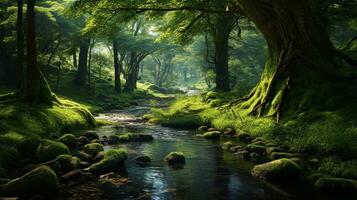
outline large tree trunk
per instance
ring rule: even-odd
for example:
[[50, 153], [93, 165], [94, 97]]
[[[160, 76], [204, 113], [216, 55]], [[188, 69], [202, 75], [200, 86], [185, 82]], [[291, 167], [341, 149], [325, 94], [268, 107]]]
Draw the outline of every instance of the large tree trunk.
[[88, 56], [90, 45], [90, 39], [83, 39], [81, 42], [80, 46], [79, 59], [78, 69], [76, 74], [75, 81], [76, 84], [84, 86], [86, 83], [87, 70], [88, 60]]
[[28, 102], [43, 103], [52, 103], [53, 99], [52, 93], [49, 87], [45, 78], [39, 68], [37, 64], [37, 57], [35, 25], [35, 0], [28, 0], [27, 3], [27, 54], [26, 59], [27, 63], [26, 78], [26, 87], [24, 93], [24, 100]]
[[216, 21], [214, 37], [215, 53], [215, 61], [216, 83], [216, 90], [221, 91], [229, 91], [230, 89], [229, 79], [228, 62], [228, 49], [229, 37], [231, 30], [232, 26], [231, 22], [233, 17], [229, 15], [225, 15], [221, 14], [221, 15], [217, 16], [217, 21]]
[[136, 52], [132, 52], [131, 55], [128, 72], [124, 89], [124, 91], [129, 93], [133, 92], [136, 88], [137, 83], [138, 75], [140, 64], [140, 62], [137, 54], [139, 54]]
[[338, 88], [343, 84], [336, 61], [341, 55], [332, 44], [327, 34], [317, 22], [311, 11], [307, 0], [238, 0], [240, 8], [265, 36], [269, 49], [267, 61], [260, 82], [247, 97], [243, 98], [244, 101], [240, 107], [247, 109], [251, 114], [259, 116], [276, 116], [278, 121], [282, 113], [286, 116], [292, 116], [306, 111], [324, 106], [329, 98], [344, 94], [343, 93], [346, 89], [339, 90]]
[[25, 47], [24, 40], [23, 20], [23, 0], [18, 0], [17, 22], [17, 26], [16, 24], [17, 30], [17, 64], [16, 68], [17, 82], [17, 91], [21, 92], [24, 88], [24, 73], [23, 69], [24, 63], [24, 45]]
[[118, 45], [116, 40], [114, 38], [113, 42], [113, 46], [114, 62], [114, 68], [115, 74], [114, 72], [115, 84], [114, 82], [115, 87], [115, 91], [119, 93], [121, 93], [121, 81], [120, 83], [121, 68], [119, 58]]

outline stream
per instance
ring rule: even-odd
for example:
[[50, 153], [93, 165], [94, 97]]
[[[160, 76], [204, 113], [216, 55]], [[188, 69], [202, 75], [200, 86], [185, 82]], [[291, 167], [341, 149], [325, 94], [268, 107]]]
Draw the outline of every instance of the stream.
[[[296, 199], [297, 194], [293, 195], [285, 190], [271, 185], [255, 178], [250, 175], [250, 170], [254, 163], [237, 159], [231, 153], [221, 150], [219, 142], [209, 141], [195, 135], [197, 134], [195, 130], [181, 130], [164, 127], [147, 123], [140, 118], [151, 109], [148, 104], [147, 106], [136, 106], [128, 108], [124, 110], [114, 110], [108, 113], [100, 114], [97, 118], [116, 122], [120, 122], [120, 125], [112, 126], [104, 126], [97, 129], [97, 133], [102, 136], [108, 136], [113, 134], [132, 133], [149, 134], [154, 137], [154, 141], [146, 143], [133, 143], [117, 145], [128, 150], [129, 157], [126, 163], [127, 174], [130, 180], [136, 183], [140, 190], [144, 191], [150, 194], [152, 200], [190, 200], [251, 199], [270, 199], [275, 200], [284, 199]], [[186, 158], [186, 165], [181, 169], [175, 169], [171, 168], [164, 163], [163, 158], [169, 153], [175, 151], [179, 151], [184, 153]], [[142, 155], [148, 155], [151, 159], [151, 164], [146, 167], [138, 166], [135, 162], [135, 158]], [[106, 146], [107, 149], [117, 147], [115, 146]], [[124, 199], [136, 199], [129, 196]]]

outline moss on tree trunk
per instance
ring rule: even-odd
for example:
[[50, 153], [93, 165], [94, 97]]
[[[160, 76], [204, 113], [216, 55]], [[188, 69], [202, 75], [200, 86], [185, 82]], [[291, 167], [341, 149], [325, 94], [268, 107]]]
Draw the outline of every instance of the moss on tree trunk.
[[304, 0], [239, 0], [239, 7], [249, 19], [253, 21], [265, 37], [269, 48], [268, 57], [263, 74], [259, 83], [248, 96], [242, 99], [241, 108], [248, 110], [251, 114], [259, 116], [275, 116], [279, 120], [282, 114], [290, 116], [316, 108], [324, 104], [329, 97], [336, 95], [342, 95], [344, 90], [339, 91], [340, 94], [336, 94], [334, 90], [331, 86], [335, 87], [343, 83], [341, 75], [337, 64], [340, 54], [332, 44], [327, 33], [317, 22], [310, 9], [308, 1]]

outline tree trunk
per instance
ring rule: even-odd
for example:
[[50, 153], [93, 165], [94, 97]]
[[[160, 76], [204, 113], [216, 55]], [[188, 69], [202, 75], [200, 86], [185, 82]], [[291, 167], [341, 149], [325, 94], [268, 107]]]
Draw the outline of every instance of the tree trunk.
[[88, 86], [91, 87], [91, 67], [92, 53], [95, 43], [94, 39], [92, 40], [91, 38], [90, 43], [90, 44], [88, 56], [88, 71], [87, 69], [88, 75]]
[[75, 79], [75, 83], [79, 85], [84, 86], [86, 83], [87, 70], [88, 60], [88, 55], [90, 44], [90, 39], [83, 39], [81, 42], [79, 56], [79, 61], [78, 68]]
[[216, 90], [221, 91], [229, 91], [230, 89], [229, 77], [228, 62], [228, 49], [229, 37], [231, 30], [231, 22], [232, 18], [230, 15], [226, 15], [228, 16], [222, 14], [222, 15], [217, 16], [217, 20], [215, 28], [214, 38], [215, 52], [215, 61], [216, 83]]
[[117, 42], [114, 38], [113, 43], [113, 48], [114, 62], [114, 66], [115, 74], [114, 72], [115, 84], [115, 90], [117, 93], [121, 93], [121, 81], [120, 83], [121, 67], [119, 61], [119, 57], [118, 46]]
[[73, 67], [74, 69], [78, 68], [77, 57], [77, 48], [75, 47], [74, 46], [72, 54], [73, 58]]
[[139, 56], [137, 52], [132, 52], [131, 55], [128, 72], [126, 81], [124, 89], [124, 91], [130, 93], [134, 91], [137, 87], [137, 82], [140, 66], [140, 62], [141, 62], [143, 58], [139, 58], [143, 56]]
[[18, 0], [17, 22], [17, 65], [16, 69], [17, 81], [17, 90], [20, 94], [24, 87], [24, 45], [25, 47], [24, 40], [23, 20], [23, 0]]
[[51, 103], [53, 99], [51, 90], [50, 89], [45, 78], [41, 72], [37, 64], [37, 58], [35, 25], [35, 0], [28, 0], [27, 3], [27, 55], [26, 59], [27, 63], [26, 78], [26, 87], [24, 93], [24, 100], [28, 102], [43, 103]]
[[240, 104], [242, 108], [247, 109], [251, 114], [259, 116], [275, 116], [278, 121], [283, 113], [286, 116], [294, 116], [298, 114], [309, 110], [323, 107], [329, 99], [343, 94], [346, 90], [345, 86], [341, 86], [343, 82], [337, 67], [337, 59], [340, 54], [332, 44], [325, 30], [318, 24], [311, 11], [307, 0], [239, 0], [239, 8], [252, 20], [265, 37], [269, 48], [268, 57], [260, 82], [247, 97], [243, 98], [244, 102]]

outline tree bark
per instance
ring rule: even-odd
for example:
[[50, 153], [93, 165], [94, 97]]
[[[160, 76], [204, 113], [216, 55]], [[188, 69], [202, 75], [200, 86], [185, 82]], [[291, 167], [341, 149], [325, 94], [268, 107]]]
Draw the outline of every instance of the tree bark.
[[24, 100], [28, 102], [43, 103], [52, 103], [53, 99], [52, 93], [49, 87], [45, 78], [39, 68], [37, 64], [37, 59], [36, 36], [35, 29], [36, 31], [35, 22], [35, 0], [28, 0], [27, 3], [27, 53], [26, 60], [27, 64], [26, 77], [26, 87], [24, 93]]
[[337, 63], [338, 52], [331, 42], [326, 31], [318, 24], [310, 8], [309, 2], [305, 0], [238, 0], [240, 8], [250, 20], [252, 20], [265, 37], [268, 45], [268, 58], [260, 82], [247, 97], [242, 99], [244, 102], [240, 104], [242, 108], [247, 109], [251, 114], [259, 116], [274, 116], [279, 120], [282, 114], [289, 116], [294, 116], [300, 113], [323, 106], [329, 99], [338, 95], [342, 95], [347, 90], [342, 86], [343, 82]]
[[17, 91], [21, 93], [21, 92], [24, 88], [24, 45], [25, 47], [24, 40], [23, 20], [23, 0], [18, 0], [17, 22], [17, 26], [16, 24], [17, 30], [17, 64], [16, 68], [17, 82]]
[[83, 39], [81, 42], [80, 46], [79, 59], [78, 69], [76, 74], [75, 81], [76, 84], [83, 86], [86, 84], [87, 71], [89, 47], [90, 47], [90, 39]]
[[229, 91], [230, 89], [229, 77], [228, 62], [228, 49], [229, 37], [232, 27], [231, 20], [232, 22], [232, 16], [222, 14], [217, 16], [217, 19], [216, 24], [214, 30], [215, 30], [214, 34], [215, 56], [215, 61], [216, 83], [216, 90], [221, 91]]
[[114, 72], [115, 84], [114, 82], [115, 87], [114, 87], [116, 92], [119, 93], [121, 93], [121, 81], [120, 83], [121, 67], [119, 61], [119, 55], [118, 48], [118, 44], [116, 39], [114, 39], [113, 42], [113, 46], [114, 64], [114, 68], [115, 74]]

